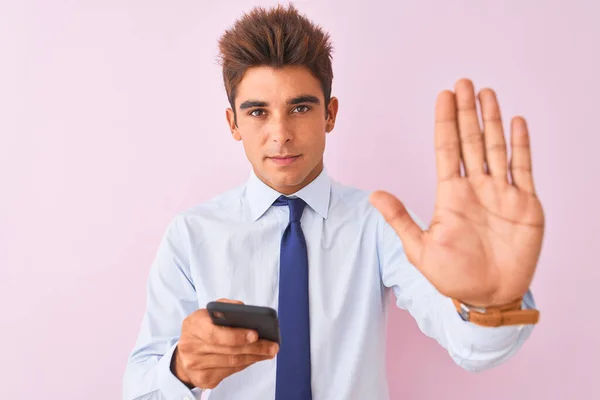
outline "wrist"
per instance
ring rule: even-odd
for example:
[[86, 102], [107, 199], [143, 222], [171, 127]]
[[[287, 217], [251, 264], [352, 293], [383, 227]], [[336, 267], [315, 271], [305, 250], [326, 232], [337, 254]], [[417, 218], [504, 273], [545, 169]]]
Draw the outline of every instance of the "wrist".
[[188, 377], [185, 373], [182, 365], [180, 359], [178, 352], [178, 347], [176, 347], [173, 353], [171, 361], [170, 369], [174, 376], [190, 389], [193, 389], [195, 386]]
[[512, 302], [499, 306], [486, 307], [474, 306], [470, 304], [463, 303], [456, 299], [452, 299], [457, 312], [464, 321], [472, 322], [478, 325], [489, 327], [497, 327], [507, 325], [516, 325], [537, 324], [539, 320], [539, 311], [534, 309], [523, 309], [523, 297]]
[[520, 297], [511, 301], [482, 302], [472, 301], [463, 301], [460, 299], [453, 298], [453, 302], [467, 305], [470, 307], [478, 309], [495, 310], [505, 311], [521, 309], [523, 302], [523, 297]]

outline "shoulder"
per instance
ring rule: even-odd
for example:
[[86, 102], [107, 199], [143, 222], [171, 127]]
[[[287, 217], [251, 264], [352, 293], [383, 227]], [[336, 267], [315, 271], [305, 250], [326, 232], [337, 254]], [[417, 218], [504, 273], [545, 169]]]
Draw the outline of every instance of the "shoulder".
[[[353, 186], [340, 183], [332, 180], [332, 192], [331, 209], [337, 209], [341, 212], [351, 214], [357, 219], [367, 223], [371, 223], [375, 224], [380, 232], [393, 232], [393, 228], [389, 225], [380, 212], [369, 201], [370, 197], [374, 190], [367, 190], [358, 188]], [[405, 204], [408, 213], [422, 229], [426, 229], [426, 226], [416, 213], [409, 206]]]
[[217, 195], [193, 206], [179, 213], [178, 216], [184, 218], [191, 218], [214, 217], [228, 212], [233, 208], [239, 207], [242, 195], [245, 189], [245, 185], [239, 185], [227, 191]]
[[365, 222], [372, 221], [376, 223], [381, 216], [377, 209], [375, 209], [369, 200], [372, 191], [359, 188], [331, 180], [331, 191], [330, 210], [336, 215], [343, 215], [350, 216], [355, 220]]
[[181, 211], [174, 215], [168, 225], [167, 231], [180, 235], [189, 236], [199, 229], [205, 229], [216, 223], [220, 223], [232, 220], [238, 218], [241, 212], [241, 199], [246, 185], [240, 185], [233, 188]]

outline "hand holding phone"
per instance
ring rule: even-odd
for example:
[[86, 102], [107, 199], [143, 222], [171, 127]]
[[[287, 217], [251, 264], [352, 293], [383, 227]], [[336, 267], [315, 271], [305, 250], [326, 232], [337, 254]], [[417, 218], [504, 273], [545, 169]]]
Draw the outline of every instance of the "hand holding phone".
[[[213, 389], [225, 378], [248, 367], [257, 362], [274, 358], [279, 350], [279, 344], [269, 340], [261, 339], [255, 330], [246, 328], [225, 326], [213, 323], [212, 317], [207, 309], [201, 309], [191, 314], [183, 321], [180, 339], [173, 355], [171, 370], [176, 377], [190, 388], [197, 387], [203, 389]], [[244, 305], [241, 301], [221, 299], [217, 303], [235, 305]]]

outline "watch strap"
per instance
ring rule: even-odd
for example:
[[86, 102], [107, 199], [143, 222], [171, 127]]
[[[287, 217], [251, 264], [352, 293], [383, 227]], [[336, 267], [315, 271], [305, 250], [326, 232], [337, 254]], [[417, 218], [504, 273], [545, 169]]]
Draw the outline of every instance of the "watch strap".
[[539, 320], [539, 311], [535, 309], [522, 309], [522, 303], [523, 299], [520, 298], [510, 303], [500, 306], [482, 308], [465, 304], [456, 299], [452, 299], [457, 311], [464, 320], [481, 326], [490, 327], [495, 327], [511, 325], [519, 325], [536, 324]]

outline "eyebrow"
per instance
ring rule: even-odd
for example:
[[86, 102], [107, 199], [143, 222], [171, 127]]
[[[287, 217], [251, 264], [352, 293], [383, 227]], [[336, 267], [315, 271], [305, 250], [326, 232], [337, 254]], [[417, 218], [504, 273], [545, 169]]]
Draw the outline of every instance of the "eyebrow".
[[[288, 99], [286, 103], [290, 105], [295, 105], [303, 103], [311, 103], [319, 105], [320, 101], [316, 96], [310, 95], [301, 95], [293, 98]], [[242, 110], [255, 107], [268, 107], [268, 102], [256, 100], [248, 100], [241, 103], [240, 108]]]

